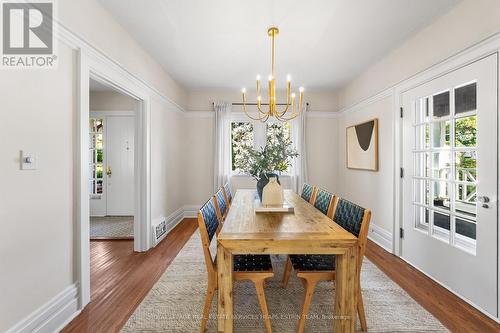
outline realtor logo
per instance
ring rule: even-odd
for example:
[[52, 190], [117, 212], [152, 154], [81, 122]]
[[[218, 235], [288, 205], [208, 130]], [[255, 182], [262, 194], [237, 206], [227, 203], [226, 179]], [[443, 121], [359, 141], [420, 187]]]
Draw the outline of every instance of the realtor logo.
[[53, 12], [53, 2], [29, 2], [7, 1], [2, 3], [2, 26], [3, 30], [2, 37], [2, 67], [28, 67], [33, 68], [48, 67], [52, 68], [57, 57], [54, 55]]

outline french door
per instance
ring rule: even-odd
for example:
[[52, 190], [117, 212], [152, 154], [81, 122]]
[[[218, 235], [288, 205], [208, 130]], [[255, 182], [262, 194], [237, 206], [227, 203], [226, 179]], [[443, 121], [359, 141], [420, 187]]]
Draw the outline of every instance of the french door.
[[403, 127], [402, 163], [405, 171], [402, 185], [403, 195], [402, 203], [404, 236], [402, 242], [402, 257], [407, 261], [439, 282], [483, 310], [497, 317], [497, 261], [498, 257], [497, 250], [497, 154], [497, 54], [482, 59], [403, 93], [401, 97], [404, 110]]

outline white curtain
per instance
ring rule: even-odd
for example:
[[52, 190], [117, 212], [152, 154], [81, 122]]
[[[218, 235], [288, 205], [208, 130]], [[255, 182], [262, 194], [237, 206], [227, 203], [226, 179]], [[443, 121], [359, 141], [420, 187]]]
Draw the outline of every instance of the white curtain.
[[307, 158], [306, 141], [307, 119], [306, 115], [308, 106], [305, 103], [302, 114], [295, 119], [294, 134], [295, 146], [299, 154], [299, 157], [295, 159], [294, 166], [292, 172], [292, 187], [295, 192], [299, 193], [304, 183], [308, 182], [307, 176], [308, 172], [307, 167]]
[[225, 183], [229, 180], [230, 176], [231, 158], [231, 146], [230, 130], [231, 108], [231, 103], [223, 102], [214, 102], [215, 120], [215, 145], [214, 168], [214, 193]]

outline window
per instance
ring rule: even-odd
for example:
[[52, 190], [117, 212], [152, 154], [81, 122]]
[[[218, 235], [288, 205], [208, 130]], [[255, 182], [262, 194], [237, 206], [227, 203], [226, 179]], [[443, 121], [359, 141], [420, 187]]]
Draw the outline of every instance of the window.
[[470, 83], [450, 90], [421, 98], [415, 102], [415, 121], [413, 125], [415, 136], [414, 151], [413, 155], [414, 161], [413, 183], [415, 228], [444, 241], [465, 249], [475, 251], [476, 230], [477, 172], [477, 134], [476, 83]]
[[272, 122], [265, 123], [246, 121], [233, 121], [231, 124], [231, 170], [235, 173], [241, 173], [236, 167], [236, 162], [245, 158], [245, 152], [248, 147], [256, 148], [264, 147], [268, 141], [270, 144], [275, 143], [278, 135], [283, 135], [285, 139], [292, 139], [292, 126], [290, 122], [283, 123], [279, 122], [274, 123]]
[[231, 170], [238, 172], [238, 171], [235, 165], [237, 160], [244, 158], [246, 148], [250, 148], [254, 146], [254, 141], [253, 124], [249, 122], [232, 122], [231, 125]]
[[90, 145], [89, 149], [90, 157], [89, 155], [90, 168], [89, 191], [91, 195], [101, 195], [103, 192], [103, 129], [104, 123], [102, 119], [91, 118], [89, 122], [89, 137]]
[[279, 135], [283, 135], [286, 140], [292, 139], [291, 138], [291, 127], [290, 123], [286, 122], [288, 123], [275, 123], [267, 124], [267, 130], [266, 137], [268, 142], [272, 143], [276, 143], [276, 137]]

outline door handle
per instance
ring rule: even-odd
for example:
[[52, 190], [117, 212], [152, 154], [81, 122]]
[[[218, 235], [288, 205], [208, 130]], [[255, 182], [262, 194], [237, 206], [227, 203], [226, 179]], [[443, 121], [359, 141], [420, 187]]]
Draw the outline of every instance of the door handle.
[[108, 166], [106, 170], [106, 172], [107, 176], [111, 177], [112, 173], [112, 170], [110, 166]]
[[482, 203], [482, 207], [485, 208], [489, 208], [488, 202], [489, 203], [491, 201], [489, 197], [487, 196], [478, 196], [477, 198], [480, 203]]

